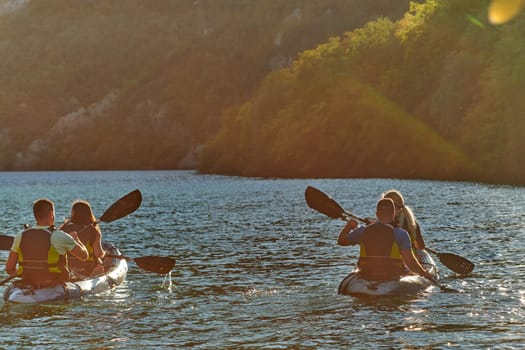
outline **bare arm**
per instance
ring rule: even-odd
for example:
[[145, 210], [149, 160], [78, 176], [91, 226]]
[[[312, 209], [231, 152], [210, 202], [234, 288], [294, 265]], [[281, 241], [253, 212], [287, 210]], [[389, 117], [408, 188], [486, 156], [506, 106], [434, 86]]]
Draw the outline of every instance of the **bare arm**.
[[434, 282], [434, 278], [429, 272], [424, 269], [414, 255], [412, 249], [400, 251], [404, 262], [407, 267], [412, 271]]
[[75, 247], [69, 252], [73, 255], [79, 259], [83, 261], [85, 261], [89, 258], [89, 254], [85, 246], [80, 240], [78, 237], [77, 233], [74, 231], [70, 233], [70, 235], [75, 241]]
[[93, 253], [96, 260], [100, 263], [102, 263], [102, 259], [104, 258], [105, 254], [105, 252], [101, 244], [101, 233], [97, 226], [96, 231], [97, 232], [96, 236], [93, 249]]
[[347, 246], [353, 244], [349, 241], [349, 237], [348, 234], [351, 230], [355, 229], [358, 225], [357, 221], [353, 220], [350, 220], [343, 228], [340, 232], [338, 238], [338, 244], [343, 246]]
[[13, 276], [16, 275], [16, 268], [18, 260], [18, 255], [16, 252], [10, 251], [9, 254], [8, 258], [6, 262], [6, 271], [9, 276]]

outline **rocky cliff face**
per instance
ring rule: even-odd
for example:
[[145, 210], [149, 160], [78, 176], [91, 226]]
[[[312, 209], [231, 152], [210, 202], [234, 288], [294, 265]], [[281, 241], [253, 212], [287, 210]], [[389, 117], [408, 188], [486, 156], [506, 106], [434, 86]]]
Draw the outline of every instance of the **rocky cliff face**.
[[24, 8], [30, 1], [31, 0], [0, 0], [0, 16], [10, 14], [18, 10], [20, 10]]
[[137, 0], [94, 0], [90, 1], [52, 0], [47, 1], [5, 0], [0, 2], [0, 13], [3, 19], [0, 23], [0, 96], [2, 133], [0, 137], [0, 169], [166, 168], [186, 167], [195, 163], [191, 156], [198, 145], [204, 143], [220, 126], [222, 112], [246, 101], [265, 77], [273, 71], [289, 66], [299, 53], [380, 16], [400, 17], [408, 8], [408, 0], [286, 0], [156, 1], [151, 3]]

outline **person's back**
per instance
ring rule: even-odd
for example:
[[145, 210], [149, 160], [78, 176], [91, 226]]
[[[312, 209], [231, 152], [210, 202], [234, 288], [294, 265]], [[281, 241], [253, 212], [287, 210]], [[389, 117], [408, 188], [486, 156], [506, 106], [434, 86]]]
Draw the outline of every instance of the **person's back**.
[[28, 228], [15, 236], [6, 264], [6, 270], [10, 276], [19, 275], [22, 279], [22, 283], [38, 288], [62, 283], [70, 278], [65, 254], [70, 251], [79, 258], [87, 259], [87, 252], [84, 247], [76, 238], [76, 233], [71, 236], [62, 231], [54, 230], [54, 204], [50, 200], [42, 199], [36, 201], [33, 206], [33, 210], [37, 225], [33, 227]]
[[[396, 240], [396, 235], [394, 229], [391, 225], [379, 221], [365, 227], [360, 244], [360, 257], [358, 262], [358, 266], [362, 275], [366, 278], [377, 280], [387, 280], [396, 278], [406, 272], [401, 256], [399, 246]], [[384, 209], [385, 204], [381, 202], [378, 205], [378, 212]]]
[[22, 232], [19, 244], [18, 257], [18, 262], [19, 266], [18, 273], [22, 278], [22, 283], [32, 285], [38, 288], [43, 286], [57, 284], [65, 282], [69, 276], [68, 269], [66, 263], [65, 256], [59, 254], [51, 243], [51, 238], [54, 232], [54, 229], [44, 226], [37, 226], [26, 229]]
[[96, 236], [96, 232], [95, 228], [91, 226], [81, 225], [70, 222], [68, 222], [61, 227], [62, 230], [68, 233], [74, 232], [78, 233], [79, 240], [83, 243], [86, 248], [88, 252], [89, 256], [87, 260], [83, 261], [71, 254], [68, 254], [68, 262], [70, 270], [79, 273], [83, 275], [90, 275], [92, 271], [96, 265], [95, 260], [93, 253], [93, 248], [95, 244]]
[[397, 243], [395, 242], [394, 233], [392, 228], [382, 224], [377, 223], [366, 228], [361, 245], [361, 253], [358, 262], [360, 273], [365, 278], [377, 281], [394, 279], [400, 276], [406, 272], [399, 250]]
[[78, 200], [73, 203], [71, 211], [71, 218], [60, 228], [66, 232], [76, 231], [80, 240], [85, 245], [89, 255], [87, 260], [83, 261], [70, 254], [68, 255], [69, 265], [73, 273], [80, 278], [104, 272], [101, 264], [101, 260], [104, 256], [104, 251], [101, 245], [101, 233], [96, 220], [93, 214], [89, 202]]
[[358, 264], [361, 270], [361, 274], [366, 275], [365, 278], [380, 280], [393, 279], [406, 272], [405, 265], [412, 271], [431, 280], [434, 279], [417, 261], [412, 251], [410, 238], [407, 232], [401, 228], [390, 226], [394, 219], [394, 202], [389, 198], [384, 198], [378, 201], [376, 213], [377, 222], [370, 225], [357, 227], [357, 222], [354, 220], [350, 220], [341, 231], [338, 237], [338, 244], [344, 246], [349, 245], [360, 244], [360, 258]]

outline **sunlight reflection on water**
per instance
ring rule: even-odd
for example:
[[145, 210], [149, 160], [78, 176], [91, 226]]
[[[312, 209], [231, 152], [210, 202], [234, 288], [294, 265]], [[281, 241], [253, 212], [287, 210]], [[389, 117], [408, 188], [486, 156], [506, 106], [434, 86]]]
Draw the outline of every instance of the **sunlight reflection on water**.
[[[46, 349], [52, 342], [56, 348], [73, 346], [77, 349], [109, 348], [118, 349], [169, 348], [387, 348], [412, 349], [417, 347], [474, 349], [487, 348], [521, 348], [525, 346], [525, 283], [522, 278], [525, 273], [525, 212], [521, 203], [525, 190], [517, 187], [448, 182], [356, 179], [276, 180], [197, 175], [191, 172], [93, 172], [0, 174], [0, 197], [7, 213], [0, 221], [4, 233], [15, 234], [31, 217], [30, 206], [35, 197], [47, 196], [56, 200], [58, 217], [66, 217], [70, 203], [77, 198], [88, 199], [99, 216], [114, 200], [138, 187], [143, 193], [142, 207], [128, 217], [102, 226], [103, 235], [129, 256], [159, 255], [176, 257], [177, 262], [171, 275], [161, 276], [143, 271], [131, 263], [126, 282], [111, 292], [89, 297], [82, 301], [48, 306], [3, 305], [0, 312], [0, 324], [9, 331], [2, 334], [3, 347]], [[343, 224], [306, 208], [303, 192], [308, 184], [320, 188], [358, 216], [371, 216], [380, 192], [390, 188], [401, 189], [420, 222], [427, 245], [439, 251], [461, 254], [477, 264], [471, 276], [459, 277], [440, 265], [442, 282], [463, 292], [449, 295], [434, 287], [419, 296], [396, 299], [361, 299], [337, 295], [338, 282], [353, 268], [358, 252], [357, 247], [338, 247], [336, 237]], [[64, 340], [64, 329], [75, 336]], [[0, 258], [5, 262], [6, 252], [0, 252]]]

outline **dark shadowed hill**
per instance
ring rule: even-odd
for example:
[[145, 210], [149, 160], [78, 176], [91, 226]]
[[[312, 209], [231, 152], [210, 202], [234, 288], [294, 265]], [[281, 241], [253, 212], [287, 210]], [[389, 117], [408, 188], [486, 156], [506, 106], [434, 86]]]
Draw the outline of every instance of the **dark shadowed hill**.
[[369, 1], [365, 0], [213, 0], [203, 1], [85, 0], [3, 1], [0, 7], [0, 169], [67, 169], [174, 168], [196, 165], [191, 152], [207, 141], [221, 125], [220, 117], [224, 111], [248, 100], [264, 78], [271, 72], [290, 66], [299, 53], [382, 16], [398, 19], [408, 8], [408, 0]]

